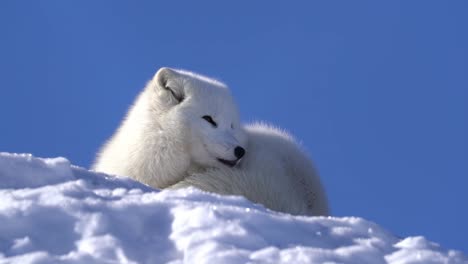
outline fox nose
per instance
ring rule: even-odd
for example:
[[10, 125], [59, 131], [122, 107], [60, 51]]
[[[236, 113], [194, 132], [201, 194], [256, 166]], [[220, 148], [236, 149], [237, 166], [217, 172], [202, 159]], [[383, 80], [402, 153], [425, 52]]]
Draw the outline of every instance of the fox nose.
[[234, 152], [235, 156], [239, 159], [243, 157], [245, 154], [245, 149], [239, 146], [237, 146], [234, 150]]

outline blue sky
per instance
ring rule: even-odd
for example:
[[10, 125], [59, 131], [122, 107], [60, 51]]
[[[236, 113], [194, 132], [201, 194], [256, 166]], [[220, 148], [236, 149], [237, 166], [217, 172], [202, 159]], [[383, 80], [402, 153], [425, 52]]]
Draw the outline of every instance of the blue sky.
[[160, 66], [167, 66], [187, 69], [218, 78], [229, 85], [239, 105], [245, 122], [264, 120], [289, 130], [302, 142], [316, 163], [329, 195], [333, 214], [339, 216], [359, 216], [376, 222], [399, 236], [422, 235], [447, 247], [468, 252], [468, 32], [468, 4], [464, 1], [432, 1], [288, 2], [237, 1], [230, 3], [215, 1], [138, 1], [56, 1], [0, 1], [0, 151], [32, 153], [41, 157], [65, 156], [75, 164], [88, 168], [101, 144], [111, 135], [137, 94]]

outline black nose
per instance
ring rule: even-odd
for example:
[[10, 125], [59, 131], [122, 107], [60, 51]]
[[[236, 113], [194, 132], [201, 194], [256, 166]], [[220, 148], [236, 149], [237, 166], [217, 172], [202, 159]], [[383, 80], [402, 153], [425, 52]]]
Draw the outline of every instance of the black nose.
[[243, 157], [245, 153], [245, 149], [239, 146], [237, 146], [234, 150], [234, 152], [235, 156], [239, 159]]

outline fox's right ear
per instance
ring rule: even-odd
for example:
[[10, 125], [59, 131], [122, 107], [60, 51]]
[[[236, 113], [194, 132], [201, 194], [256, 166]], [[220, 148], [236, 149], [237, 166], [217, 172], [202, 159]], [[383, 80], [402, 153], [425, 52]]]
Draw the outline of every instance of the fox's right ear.
[[164, 68], [159, 69], [155, 76], [156, 85], [156, 89], [161, 89], [166, 92], [170, 93], [171, 97], [177, 102], [175, 103], [179, 103], [183, 101], [185, 96], [183, 87], [180, 87], [181, 83], [175, 81], [177, 76], [180, 75], [174, 70], [166, 67], [162, 67]]

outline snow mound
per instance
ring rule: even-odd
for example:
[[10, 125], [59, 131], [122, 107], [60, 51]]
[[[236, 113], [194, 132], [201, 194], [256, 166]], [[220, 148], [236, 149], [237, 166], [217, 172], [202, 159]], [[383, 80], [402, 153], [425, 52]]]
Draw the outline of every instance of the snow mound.
[[241, 197], [210, 194], [193, 189], [173, 191], [159, 191], [129, 179], [92, 172], [73, 166], [64, 158], [42, 159], [26, 155], [0, 153], [0, 263], [327, 263], [468, 263], [468, 259], [460, 252], [451, 250], [447, 251], [422, 237], [398, 238], [375, 224], [360, 218], [311, 217], [295, 216], [270, 211]]

